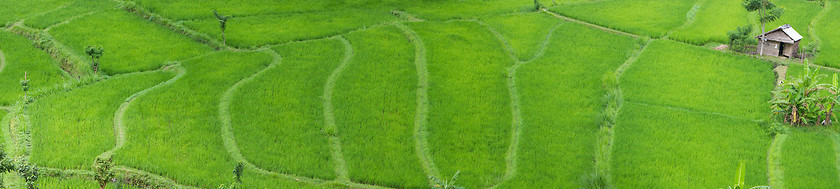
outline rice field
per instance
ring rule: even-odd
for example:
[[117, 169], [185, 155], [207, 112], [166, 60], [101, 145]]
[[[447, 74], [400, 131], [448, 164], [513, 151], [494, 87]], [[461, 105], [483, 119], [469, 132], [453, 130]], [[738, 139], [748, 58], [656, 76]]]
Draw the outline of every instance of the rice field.
[[828, 7], [830, 7], [827, 13], [815, 26], [816, 33], [819, 37], [820, 41], [819, 49], [820, 51], [819, 55], [816, 59], [816, 63], [819, 64], [837, 68], [840, 67], [840, 32], [836, 28], [840, 27], [840, 23], [834, 21], [840, 18], [840, 3], [834, 1], [830, 1]]
[[28, 39], [5, 31], [0, 31], [0, 58], [0, 62], [0, 84], [0, 106], [8, 106], [14, 104], [17, 99], [22, 98], [23, 93], [20, 82], [26, 76], [29, 81], [30, 88], [30, 92], [51, 87], [63, 83], [66, 78], [65, 73], [60, 69], [58, 65], [48, 54], [33, 47]]
[[[12, 158], [26, 159], [43, 169], [75, 170], [88, 175], [95, 157], [113, 156], [118, 179], [137, 183], [109, 184], [108, 188], [220, 188], [237, 183], [233, 173], [238, 163], [243, 166], [240, 188], [428, 188], [437, 185], [430, 177], [448, 179], [457, 174], [456, 185], [468, 188], [596, 188], [600, 184], [623, 188], [724, 188], [736, 184], [739, 161], [746, 163], [746, 187], [781, 184], [788, 188], [836, 188], [840, 183], [837, 166], [840, 145], [835, 128], [793, 128], [781, 139], [768, 136], [765, 127], [775, 122], [768, 104], [775, 81], [774, 64], [789, 64], [787, 79], [800, 75], [804, 68], [792, 60], [766, 59], [714, 49], [708, 44], [728, 43], [726, 32], [747, 24], [757, 28], [754, 13], [747, 13], [739, 1], [594, 0], [332, 1], [228, 1], [142, 0], [128, 1], [66, 0], [0, 1], [0, 102], [4, 147]], [[806, 37], [803, 46], [819, 37], [822, 53], [811, 62], [834, 67], [835, 16], [839, 18], [835, 0], [824, 9], [817, 3], [804, 0], [774, 0], [788, 10], [780, 20], [767, 25], [768, 29], [789, 23]], [[41, 188], [95, 188], [98, 184], [89, 176], [43, 174], [36, 184]], [[98, 74], [83, 66], [78, 77], [66, 73], [59, 64], [68, 54], [72, 65], [86, 65], [92, 61], [83, 48], [95, 44], [105, 48]], [[17, 101], [22, 94], [19, 81], [26, 71], [35, 91], [54, 88], [29, 102]], [[57, 46], [52, 50], [40, 50], [19, 31], [50, 34]], [[0, 183], [6, 188], [20, 188], [25, 182], [17, 173], [8, 173]], [[230, 16], [223, 36], [213, 9]], [[534, 1], [541, 3], [546, 10], [535, 10]], [[139, 13], [123, 7], [135, 5]], [[827, 67], [822, 73], [837, 73]]]

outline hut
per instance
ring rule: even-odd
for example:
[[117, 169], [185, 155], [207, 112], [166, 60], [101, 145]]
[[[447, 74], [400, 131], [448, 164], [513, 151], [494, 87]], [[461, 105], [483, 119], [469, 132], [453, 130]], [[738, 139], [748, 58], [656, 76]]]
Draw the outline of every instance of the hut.
[[761, 39], [761, 35], [754, 37], [760, 40], [756, 50], [760, 53], [762, 45], [764, 47], [763, 52], [764, 55], [767, 55], [783, 57], [793, 57], [795, 52], [799, 50], [800, 40], [804, 38], [797, 32], [788, 24], [786, 24], [773, 30], [769, 31], [765, 33], [766, 39], [762, 41]]

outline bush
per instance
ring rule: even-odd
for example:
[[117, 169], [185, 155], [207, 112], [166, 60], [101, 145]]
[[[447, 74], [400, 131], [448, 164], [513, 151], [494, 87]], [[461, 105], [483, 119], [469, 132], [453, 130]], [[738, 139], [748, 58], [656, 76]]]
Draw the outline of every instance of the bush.
[[838, 89], [836, 73], [834, 76], [832, 84], [823, 84], [819, 81], [828, 75], [818, 73], [819, 69], [811, 71], [807, 63], [806, 63], [804, 75], [798, 78], [795, 78], [789, 81], [783, 81], [783, 85], [773, 92], [774, 96], [770, 102], [774, 115], [781, 115], [785, 123], [789, 123], [792, 125], [809, 125], [813, 124], [830, 125], [832, 120], [835, 116], [833, 112], [833, 107], [837, 104], [840, 98], [837, 94]]

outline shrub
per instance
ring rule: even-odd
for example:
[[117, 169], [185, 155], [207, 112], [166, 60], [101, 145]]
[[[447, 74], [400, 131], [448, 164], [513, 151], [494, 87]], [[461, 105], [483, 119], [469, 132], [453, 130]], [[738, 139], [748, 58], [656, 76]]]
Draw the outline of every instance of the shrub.
[[833, 113], [833, 107], [837, 104], [840, 99], [836, 92], [838, 88], [836, 73], [834, 76], [832, 84], [823, 84], [819, 81], [828, 76], [825, 74], [818, 74], [819, 69], [811, 71], [807, 63], [806, 63], [804, 75], [798, 78], [795, 78], [789, 81], [783, 81], [783, 85], [773, 92], [774, 96], [770, 102], [771, 106], [774, 110], [773, 114], [782, 116], [784, 122], [794, 125], [807, 125], [814, 124], [829, 125], [835, 116]]

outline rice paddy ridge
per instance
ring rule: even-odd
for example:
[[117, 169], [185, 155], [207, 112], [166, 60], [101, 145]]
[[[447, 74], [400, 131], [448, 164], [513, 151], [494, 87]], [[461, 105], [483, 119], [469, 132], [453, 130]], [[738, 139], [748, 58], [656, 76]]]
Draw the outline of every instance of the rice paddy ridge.
[[[165, 67], [160, 70], [164, 70], [171, 67], [176, 70], [177, 74], [176, 76], [169, 80], [158, 84], [149, 88], [145, 89], [130, 96], [121, 104], [115, 113], [114, 118], [114, 123], [115, 145], [113, 148], [99, 155], [98, 158], [108, 158], [114, 155], [113, 154], [124, 146], [126, 139], [125, 127], [123, 123], [123, 119], [126, 111], [135, 100], [141, 96], [147, 93], [160, 87], [168, 85], [178, 80], [183, 77], [186, 73], [186, 69], [180, 66], [180, 64], [176, 64], [169, 67]], [[142, 73], [140, 72], [134, 72], [137, 73]]]
[[505, 157], [506, 167], [502, 180], [489, 188], [494, 188], [512, 178], [517, 169], [517, 155], [518, 145], [523, 123], [520, 108], [519, 109], [520, 101], [519, 94], [516, 88], [516, 72], [520, 66], [537, 59], [544, 54], [553, 33], [563, 23], [556, 23], [545, 37], [538, 52], [530, 60], [522, 60], [514, 55], [514, 50], [507, 39], [500, 33], [497, 30], [480, 20], [476, 20], [475, 22], [489, 30], [500, 42], [510, 58], [515, 61], [515, 64], [507, 68], [507, 82], [509, 94], [511, 101], [512, 124], [511, 141]]
[[686, 22], [681, 26], [666, 33], [662, 38], [664, 39], [669, 38], [670, 35], [675, 32], [683, 29], [688, 27], [695, 22], [696, 14], [706, 0], [698, 0], [686, 14]]
[[626, 32], [609, 28], [595, 24], [580, 20], [564, 16], [546, 9], [541, 9], [541, 11], [551, 15], [555, 17], [563, 19], [567, 21], [582, 24], [586, 26], [605, 31], [615, 34], [629, 36], [637, 38], [641, 38], [640, 37], [639, 35]]
[[82, 14], [76, 15], [67, 19], [63, 21], [49, 26], [42, 30], [45, 32], [47, 32], [53, 28], [59, 26], [67, 24], [75, 20], [100, 12], [100, 10], [94, 10], [96, 11], [92, 11]]
[[[71, 66], [76, 66], [79, 64], [81, 64], [83, 59], [79, 55], [75, 53], [66, 46], [60, 42], [56, 40], [46, 31], [33, 28], [23, 25], [22, 21], [16, 23], [8, 29], [14, 32], [25, 37], [36, 44], [39, 36], [34, 35], [44, 35], [39, 37], [49, 40], [50, 47], [40, 48], [40, 49], [48, 54], [55, 60], [56, 64], [61, 64], [61, 62], [65, 62]], [[74, 75], [68, 70], [63, 68], [63, 66], [59, 65], [58, 68], [63, 71], [64, 75], [72, 79]], [[51, 52], [52, 50], [57, 52]]]
[[335, 117], [333, 112], [332, 99], [332, 92], [335, 86], [336, 81], [344, 69], [345, 69], [352, 59], [354, 53], [352, 45], [348, 40], [343, 37], [338, 38], [345, 46], [345, 56], [340, 64], [331, 74], [328, 78], [324, 88], [323, 101], [324, 107], [325, 131], [327, 131], [329, 138], [329, 142], [331, 149], [331, 154], [332, 158], [335, 162], [335, 171], [337, 175], [336, 180], [344, 182], [350, 182], [349, 175], [344, 157], [341, 148], [340, 138], [337, 136], [339, 131], [335, 121]]
[[5, 56], [2, 50], [1, 48], [0, 51], [0, 72], [1, 74], [4, 69], [6, 64], [6, 61]]
[[[426, 128], [429, 105], [428, 93], [427, 91], [429, 87], [429, 74], [426, 59], [426, 47], [422, 40], [417, 33], [401, 23], [399, 23], [394, 25], [403, 31], [408, 36], [410, 40], [415, 46], [415, 65], [418, 75], [416, 111], [415, 113], [414, 132], [415, 151], [427, 176], [433, 176], [437, 178], [442, 178], [435, 164], [428, 147], [428, 132]], [[428, 179], [430, 184], [435, 184], [432, 180]]]
[[820, 21], [831, 9], [832, 4], [831, 2], [833, 1], [824, 1], [825, 5], [822, 9], [814, 18], [811, 22], [808, 27], [808, 31], [813, 40], [817, 45], [818, 49], [821, 45], [821, 41], [818, 35], [817, 34], [815, 27]]
[[782, 167], [781, 158], [781, 153], [784, 143], [789, 136], [788, 134], [777, 134], [774, 138], [768, 150], [767, 160], [768, 162], [768, 179], [769, 185], [773, 188], [784, 189], [784, 172]]

